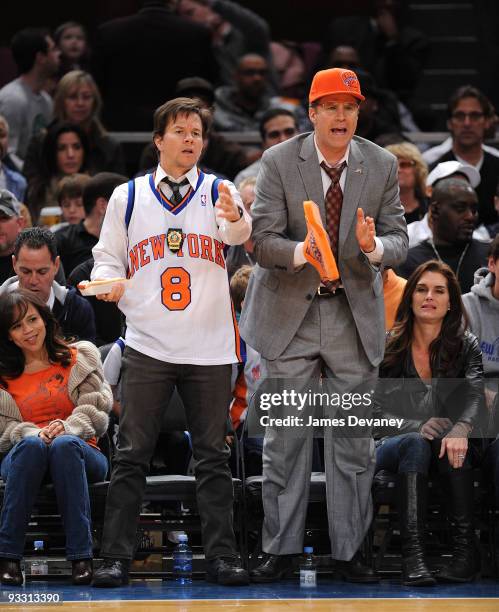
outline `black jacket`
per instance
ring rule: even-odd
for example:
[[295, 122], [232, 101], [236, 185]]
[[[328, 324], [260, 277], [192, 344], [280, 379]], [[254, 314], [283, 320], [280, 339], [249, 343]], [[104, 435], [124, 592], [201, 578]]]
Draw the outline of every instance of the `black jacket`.
[[[456, 275], [461, 289], [461, 293], [464, 294], [469, 292], [474, 283], [474, 275], [476, 270], [487, 265], [487, 256], [490, 245], [473, 239], [470, 242], [462, 260], [461, 266], [457, 270], [465, 245], [451, 245], [445, 246], [439, 245], [436, 247], [439, 255], [442, 261], [449, 265]], [[397, 268], [396, 273], [401, 276], [407, 279], [419, 265], [433, 259], [438, 259], [428, 239], [408, 249], [406, 261], [402, 265]]]
[[381, 366], [374, 404], [375, 418], [403, 418], [402, 427], [378, 427], [375, 433], [375, 437], [400, 434], [419, 431], [422, 425], [431, 417], [448, 417], [454, 424], [459, 421], [470, 424], [473, 428], [472, 437], [479, 437], [485, 432], [487, 425], [487, 415], [484, 394], [484, 375], [481, 352], [477, 338], [467, 330], [464, 334], [462, 350], [449, 371], [443, 376], [438, 376], [438, 362], [432, 375], [430, 388], [420, 379], [413, 362], [410, 350], [399, 367], [388, 369]]
[[[115, 341], [123, 332], [123, 316], [115, 303], [98, 300], [94, 296], [82, 297], [90, 306], [94, 313], [96, 329], [96, 336], [95, 343], [99, 346]], [[72, 286], [76, 286], [83, 280], [89, 280], [94, 262], [93, 258], [91, 258], [75, 267], [68, 279], [68, 284]]]
[[61, 326], [64, 336], [69, 337], [73, 337], [77, 340], [87, 340], [95, 343], [96, 335], [96, 330], [94, 314], [90, 305], [79, 293], [76, 289], [72, 288], [60, 287], [54, 280], [53, 287], [55, 295], [55, 299], [52, 311]]
[[92, 249], [98, 243], [99, 239], [92, 234], [88, 233], [83, 220], [76, 224], [71, 224], [56, 230], [55, 235], [57, 246], [57, 250], [67, 276], [69, 278], [75, 268], [82, 263], [92, 257]]

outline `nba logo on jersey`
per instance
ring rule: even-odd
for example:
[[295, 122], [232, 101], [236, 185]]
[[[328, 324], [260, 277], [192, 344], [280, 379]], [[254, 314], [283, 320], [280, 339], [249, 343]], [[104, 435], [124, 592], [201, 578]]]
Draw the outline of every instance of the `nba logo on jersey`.
[[206, 206], [207, 201], [207, 197], [206, 194], [201, 194], [200, 200], [201, 206]]

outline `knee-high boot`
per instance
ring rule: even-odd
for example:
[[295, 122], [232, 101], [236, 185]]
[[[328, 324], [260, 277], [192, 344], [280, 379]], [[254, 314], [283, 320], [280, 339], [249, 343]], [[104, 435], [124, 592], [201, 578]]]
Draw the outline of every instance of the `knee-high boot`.
[[449, 503], [448, 518], [451, 524], [452, 546], [452, 558], [444, 568], [437, 575], [438, 579], [447, 582], [468, 582], [474, 579], [479, 569], [479, 561], [476, 546], [473, 521], [473, 475], [471, 470], [456, 469], [442, 476], [442, 484]]
[[499, 520], [497, 520], [495, 526], [494, 549], [494, 574], [497, 580], [499, 577]]
[[404, 585], [429, 586], [436, 584], [424, 560], [424, 525], [426, 514], [427, 484], [427, 475], [416, 472], [399, 473], [398, 481], [400, 529], [402, 545], [402, 581]]

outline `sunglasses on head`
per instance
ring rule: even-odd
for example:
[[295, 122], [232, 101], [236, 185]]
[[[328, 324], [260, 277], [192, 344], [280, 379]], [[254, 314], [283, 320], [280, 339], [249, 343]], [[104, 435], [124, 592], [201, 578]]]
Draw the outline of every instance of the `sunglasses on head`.
[[413, 160], [398, 160], [398, 167], [403, 169], [407, 169], [412, 168], [415, 166], [415, 161]]

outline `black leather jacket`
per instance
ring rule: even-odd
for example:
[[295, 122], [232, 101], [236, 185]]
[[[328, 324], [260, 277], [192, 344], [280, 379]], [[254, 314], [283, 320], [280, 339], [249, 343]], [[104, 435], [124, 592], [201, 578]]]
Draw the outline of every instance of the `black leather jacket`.
[[375, 438], [419, 431], [422, 425], [431, 417], [446, 417], [454, 423], [459, 422], [469, 423], [473, 429], [469, 437], [482, 437], [486, 429], [487, 415], [484, 394], [484, 374], [482, 362], [482, 355], [477, 338], [467, 330], [464, 334], [462, 350], [446, 376], [433, 376], [430, 384], [425, 384], [416, 371], [410, 350], [400, 368], [389, 370], [381, 368], [374, 403], [374, 416], [378, 418], [403, 418], [402, 426], [388, 427], [380, 426], [375, 429]]

